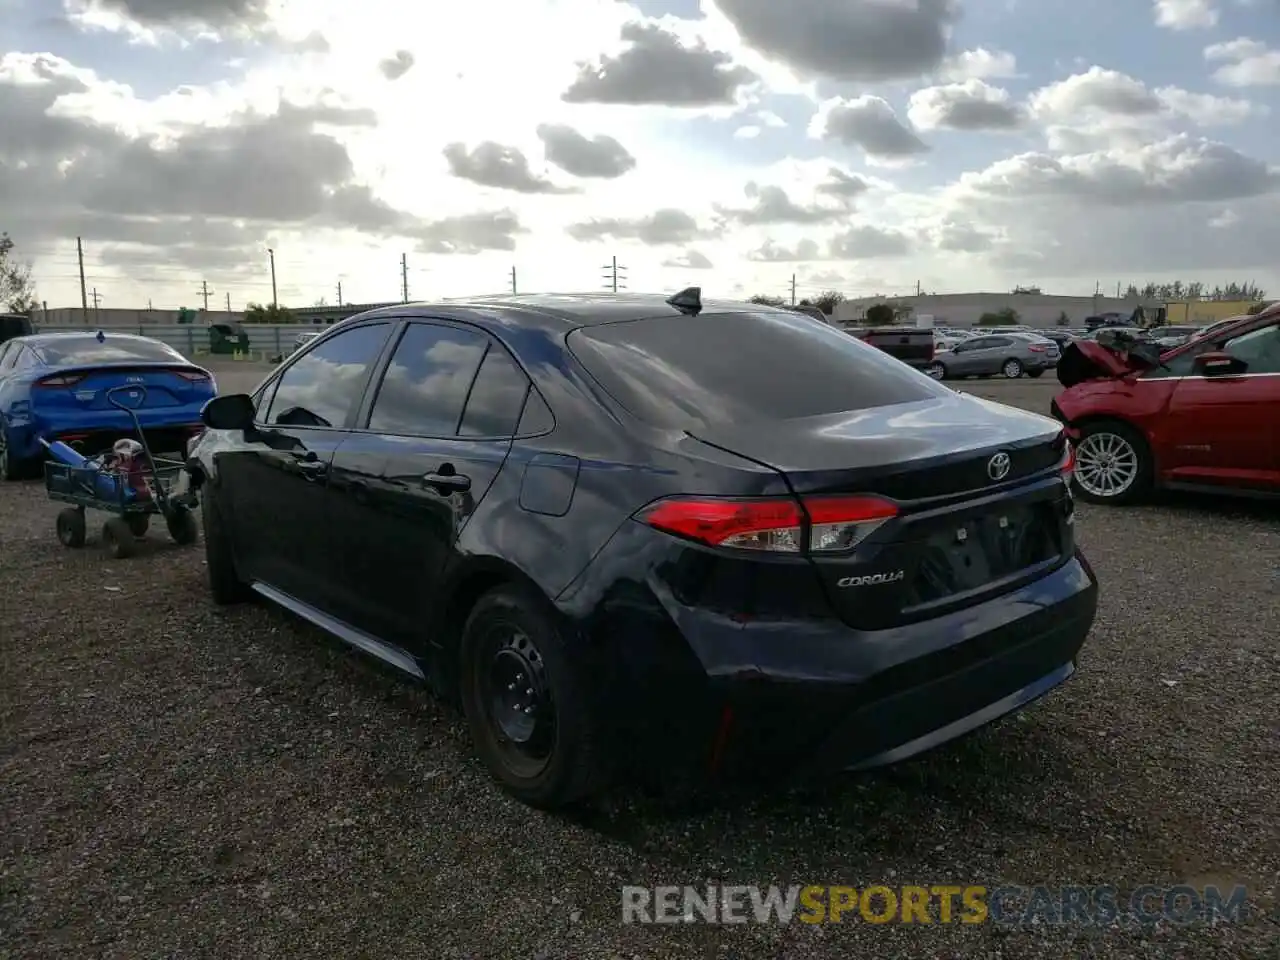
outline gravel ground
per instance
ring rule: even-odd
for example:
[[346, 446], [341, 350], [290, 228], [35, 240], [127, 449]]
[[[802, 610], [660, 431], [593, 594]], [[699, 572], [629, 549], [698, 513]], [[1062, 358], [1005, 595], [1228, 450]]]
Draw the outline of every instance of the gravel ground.
[[[543, 815], [505, 799], [471, 757], [461, 722], [419, 690], [281, 612], [260, 606], [218, 611], [207, 601], [201, 549], [179, 549], [157, 534], [145, 555], [114, 563], [94, 550], [67, 552], [53, 538], [54, 513], [38, 484], [0, 486], [0, 920], [0, 957], [203, 957], [534, 958], [1171, 957], [1280, 958], [1277, 892], [1280, 858], [1278, 725], [1280, 529], [1275, 509], [1181, 500], [1141, 509], [1079, 511], [1079, 536], [1104, 585], [1101, 610], [1076, 680], [1020, 716], [907, 765], [800, 794], [722, 797], [713, 805], [681, 810], [624, 795], [572, 820]], [[836, 926], [622, 925], [621, 885], [703, 883], [905, 884], [1248, 884], [1251, 918], [1241, 925], [1133, 928], [871, 925], [855, 920]], [[1044, 411], [1050, 383], [972, 383], [967, 390]], [[255, 384], [263, 372], [246, 368], [222, 378], [225, 390]]]

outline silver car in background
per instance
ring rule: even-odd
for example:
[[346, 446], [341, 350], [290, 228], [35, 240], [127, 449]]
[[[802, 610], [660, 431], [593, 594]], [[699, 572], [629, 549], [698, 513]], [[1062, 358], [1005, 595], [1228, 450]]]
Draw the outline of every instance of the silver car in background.
[[292, 350], [296, 352], [320, 335], [320, 331], [308, 331], [299, 334], [295, 337]]
[[945, 351], [936, 352], [933, 363], [925, 370], [936, 379], [1000, 376], [1015, 380], [1025, 375], [1035, 378], [1057, 365], [1061, 352], [1058, 343], [1038, 335], [1016, 331], [1009, 331], [975, 337], [964, 341]]

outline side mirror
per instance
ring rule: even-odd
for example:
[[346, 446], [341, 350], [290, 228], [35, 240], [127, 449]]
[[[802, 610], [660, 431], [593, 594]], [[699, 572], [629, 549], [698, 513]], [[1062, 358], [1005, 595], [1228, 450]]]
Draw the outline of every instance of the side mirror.
[[219, 430], [247, 430], [252, 428], [255, 414], [254, 402], [251, 396], [246, 394], [230, 394], [216, 397], [206, 403], [202, 409], [201, 420], [209, 428]]
[[1242, 374], [1247, 370], [1247, 363], [1225, 352], [1219, 351], [1209, 351], [1196, 356], [1193, 361], [1193, 369], [1195, 373], [1205, 376], [1216, 376]]

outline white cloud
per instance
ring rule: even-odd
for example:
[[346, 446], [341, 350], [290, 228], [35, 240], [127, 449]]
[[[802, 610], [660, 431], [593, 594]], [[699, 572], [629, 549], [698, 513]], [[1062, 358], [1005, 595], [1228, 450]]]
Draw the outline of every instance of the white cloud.
[[[1253, 265], [1280, 242], [1273, 172], [1232, 144], [1255, 142], [1268, 91], [1245, 100], [1242, 88], [1280, 84], [1280, 56], [1260, 41], [1240, 38], [1204, 50], [1220, 88], [1160, 86], [1128, 63], [1082, 64], [1065, 79], [1029, 45], [1004, 48], [979, 35], [954, 45], [955, 4], [947, 0], [801, 0], [785, 6], [759, 0], [701, 0], [702, 20], [663, 15], [657, 4], [606, 0], [481, 0], [445, 7], [392, 0], [165, 0], [74, 0], [73, 21], [93, 36], [79, 62], [12, 52], [0, 64], [0, 208], [52, 304], [79, 300], [65, 237], [85, 236], [92, 280], [113, 304], [186, 301], [200, 278], [240, 302], [269, 283], [262, 250], [273, 245], [287, 301], [330, 296], [339, 277], [347, 300], [396, 297], [400, 254], [408, 253], [414, 296], [499, 289], [516, 262], [524, 289], [597, 287], [599, 266], [615, 255], [628, 266], [630, 288], [675, 288], [700, 271], [708, 288], [779, 293], [793, 272], [891, 289], [915, 284], [953, 289], [1121, 269], [1214, 269], [1230, 261], [1265, 274]], [[1184, 1], [1134, 42], [1156, 55], [1205, 14]], [[117, 79], [124, 42], [150, 44], [146, 96]], [[181, 75], [198, 49], [227, 79], [165, 90], [164, 77]], [[840, 258], [877, 260], [877, 281], [862, 281]], [[215, 39], [244, 60], [223, 66]]]
[[1220, 64], [1214, 71], [1213, 78], [1224, 85], [1235, 87], [1260, 87], [1280, 85], [1280, 49], [1269, 48], [1265, 43], [1246, 37], [1241, 37], [1231, 41], [1211, 45], [1204, 50], [1205, 60]]
[[1154, 0], [1154, 10], [1157, 25], [1173, 30], [1180, 31], [1211, 28], [1218, 24], [1219, 14], [1212, 0]]

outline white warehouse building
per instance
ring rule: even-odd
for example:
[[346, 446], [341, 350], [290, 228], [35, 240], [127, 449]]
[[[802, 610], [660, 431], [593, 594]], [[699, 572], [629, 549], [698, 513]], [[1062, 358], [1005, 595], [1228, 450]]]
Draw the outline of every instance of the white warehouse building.
[[1037, 294], [989, 293], [974, 293], [850, 299], [837, 305], [834, 317], [837, 324], [862, 322], [869, 307], [883, 303], [902, 311], [909, 310], [916, 316], [931, 315], [936, 326], [972, 327], [980, 325], [979, 318], [985, 313], [993, 313], [1011, 307], [1018, 315], [1018, 323], [1039, 328], [1057, 326], [1064, 314], [1067, 326], [1083, 326], [1086, 318], [1097, 314], [1114, 313], [1131, 314], [1137, 306], [1152, 307], [1162, 306], [1162, 301], [1100, 296], [1073, 297]]

